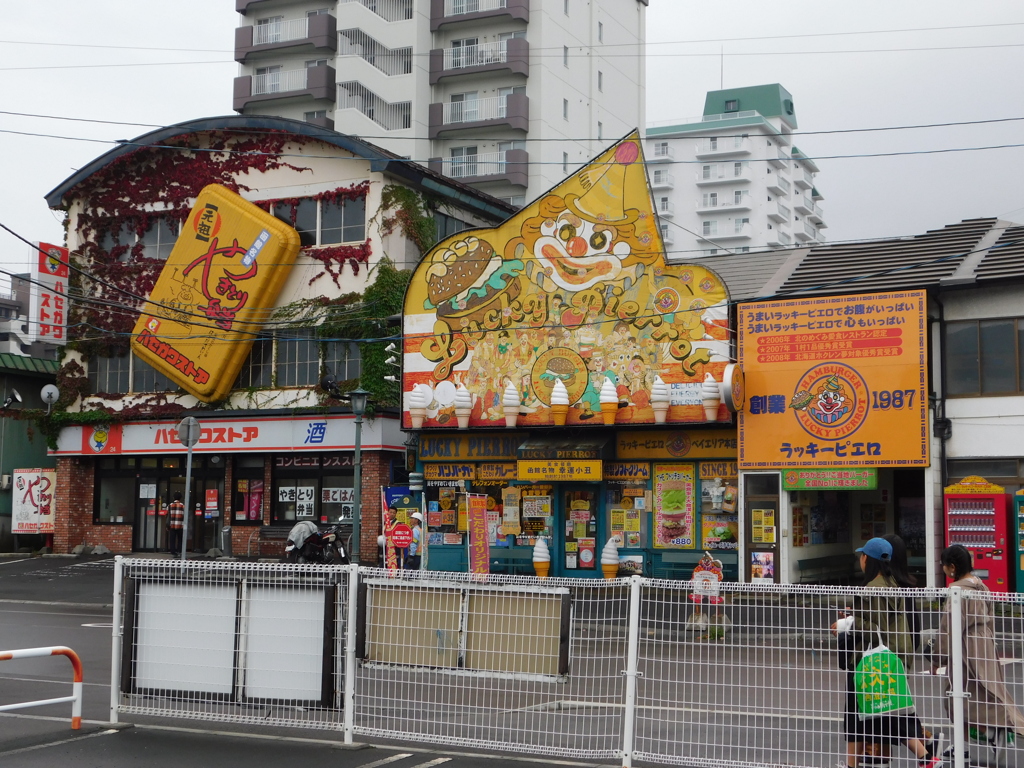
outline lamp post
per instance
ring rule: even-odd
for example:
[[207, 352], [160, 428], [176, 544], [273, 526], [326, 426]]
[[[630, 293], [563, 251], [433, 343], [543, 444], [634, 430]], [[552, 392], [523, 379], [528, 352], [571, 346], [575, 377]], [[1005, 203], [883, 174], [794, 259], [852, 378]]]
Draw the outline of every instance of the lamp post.
[[361, 472], [361, 433], [363, 416], [366, 410], [369, 393], [360, 387], [348, 393], [351, 407], [355, 420], [354, 471], [353, 539], [352, 546], [352, 562], [359, 564], [360, 548], [361, 498], [362, 489]]

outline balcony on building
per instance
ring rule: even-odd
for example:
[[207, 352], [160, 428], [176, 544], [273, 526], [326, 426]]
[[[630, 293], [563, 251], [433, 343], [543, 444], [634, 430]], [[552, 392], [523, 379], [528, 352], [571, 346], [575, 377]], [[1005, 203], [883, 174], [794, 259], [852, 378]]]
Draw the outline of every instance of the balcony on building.
[[717, 232], [705, 232], [700, 239], [712, 242], [718, 242], [728, 240], [750, 239], [753, 235], [752, 225], [748, 222], [729, 222], [726, 226], [720, 227]]
[[482, 43], [476, 45], [430, 50], [430, 85], [436, 85], [442, 78], [493, 72], [506, 71], [525, 76], [529, 76], [529, 42], [522, 38], [513, 38], [508, 40]]
[[768, 147], [769, 153], [766, 159], [768, 164], [778, 169], [784, 169], [788, 168], [789, 161], [792, 155], [781, 148], [773, 147]]
[[304, 113], [303, 122], [322, 128], [333, 131], [335, 124], [333, 119], [326, 114], [326, 110]]
[[332, 102], [336, 101], [336, 76], [335, 69], [328, 65], [321, 64], [317, 66], [275, 71], [263, 74], [246, 75], [234, 78], [233, 109], [237, 112], [241, 112], [250, 104], [284, 99], [293, 100], [301, 97]]
[[785, 223], [791, 220], [792, 213], [789, 207], [781, 203], [776, 203], [774, 208], [770, 206], [767, 214], [768, 218], [779, 223]]
[[648, 152], [645, 158], [648, 163], [670, 162], [674, 160], [674, 152], [672, 146], [667, 142], [662, 141], [649, 144]]
[[656, 210], [659, 216], [663, 218], [671, 218], [675, 216], [674, 204], [669, 199], [660, 199], [656, 201]]
[[749, 137], [737, 136], [724, 136], [722, 137], [705, 137], [696, 147], [696, 157], [701, 159], [708, 158], [749, 155], [753, 149]]
[[651, 185], [652, 189], [671, 189], [674, 185], [674, 179], [671, 173], [665, 169], [656, 169], [651, 174]]
[[796, 187], [805, 190], [813, 188], [813, 176], [810, 171], [804, 168], [798, 168], [794, 171], [793, 178], [793, 182]]
[[814, 208], [813, 202], [806, 195], [794, 195], [793, 204], [795, 212], [803, 215], [807, 215], [811, 214]]
[[769, 231], [766, 242], [769, 247], [787, 247], [792, 245], [793, 240], [790, 234], [776, 227]]
[[802, 227], [795, 227], [794, 235], [799, 242], [806, 242], [816, 240], [817, 236], [817, 231], [813, 225], [804, 222]]
[[791, 190], [791, 184], [777, 173], [769, 174], [766, 184], [767, 189], [774, 194], [779, 195], [788, 195]]
[[435, 103], [429, 104], [428, 122], [429, 138], [434, 139], [460, 130], [502, 127], [525, 132], [529, 130], [529, 97], [524, 94], [510, 94], [510, 95], [456, 102]]
[[807, 215], [810, 221], [820, 227], [824, 227], [823, 212], [819, 206], [812, 204], [812, 210]]
[[337, 22], [334, 16], [327, 14], [319, 14], [303, 18], [278, 21], [261, 25], [238, 27], [235, 31], [235, 60], [242, 64], [266, 53], [316, 53], [324, 55], [333, 55], [337, 49]]
[[744, 191], [731, 193], [704, 193], [695, 203], [697, 213], [716, 213], [726, 211], [736, 211], [749, 210], [752, 206], [749, 192]]
[[750, 182], [752, 177], [750, 168], [747, 163], [733, 163], [725, 162], [703, 167], [697, 171], [695, 178], [697, 186], [734, 183]]
[[499, 21], [518, 20], [528, 23], [530, 14], [530, 0], [431, 0], [431, 31], [436, 31], [444, 26], [487, 19], [494, 19]]
[[454, 158], [430, 158], [428, 164], [431, 170], [468, 184], [476, 184], [488, 182], [504, 182], [514, 186], [528, 187], [529, 152], [520, 148], [489, 153], [482, 153]]
[[661, 228], [661, 232], [662, 244], [667, 247], [670, 247], [674, 245], [674, 235], [672, 229], [666, 226]]

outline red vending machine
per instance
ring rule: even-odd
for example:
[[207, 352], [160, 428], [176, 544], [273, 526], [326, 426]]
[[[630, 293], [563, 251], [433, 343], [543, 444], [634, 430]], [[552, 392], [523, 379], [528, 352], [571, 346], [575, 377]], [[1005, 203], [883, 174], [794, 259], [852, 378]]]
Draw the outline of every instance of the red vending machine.
[[1009, 496], [1002, 487], [992, 484], [979, 476], [969, 476], [957, 484], [944, 488], [944, 497], [947, 546], [960, 543], [972, 553], [975, 573], [994, 592], [1014, 592], [1015, 561], [1014, 554], [1015, 546], [1014, 529], [1010, 528], [1010, 509]]

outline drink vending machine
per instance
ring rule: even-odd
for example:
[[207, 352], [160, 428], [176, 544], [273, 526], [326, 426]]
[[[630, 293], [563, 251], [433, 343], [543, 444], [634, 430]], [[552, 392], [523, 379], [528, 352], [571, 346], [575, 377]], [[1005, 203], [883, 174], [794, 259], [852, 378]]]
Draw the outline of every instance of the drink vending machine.
[[1013, 496], [1013, 509], [1014, 513], [1013, 520], [1016, 531], [1015, 536], [1016, 547], [1015, 554], [1015, 567], [1010, 570], [1016, 573], [1016, 591], [1024, 591], [1024, 490], [1020, 490]]
[[992, 484], [979, 476], [968, 476], [960, 482], [944, 489], [946, 533], [946, 545], [960, 544], [971, 552], [974, 564], [974, 573], [994, 592], [1012, 592], [1017, 569], [1016, 554], [1016, 534], [1010, 530], [1010, 513], [1009, 496], [1003, 487]]

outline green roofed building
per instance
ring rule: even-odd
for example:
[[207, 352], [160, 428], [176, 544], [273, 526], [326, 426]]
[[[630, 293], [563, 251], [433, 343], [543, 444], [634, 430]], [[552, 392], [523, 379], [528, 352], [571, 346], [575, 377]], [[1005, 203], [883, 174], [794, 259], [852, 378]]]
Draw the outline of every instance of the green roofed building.
[[825, 241], [825, 223], [816, 186], [817, 165], [793, 144], [791, 135], [798, 127], [793, 95], [778, 83], [707, 92], [703, 115], [647, 126], [645, 151], [668, 259], [685, 261], [696, 257], [820, 244]]

